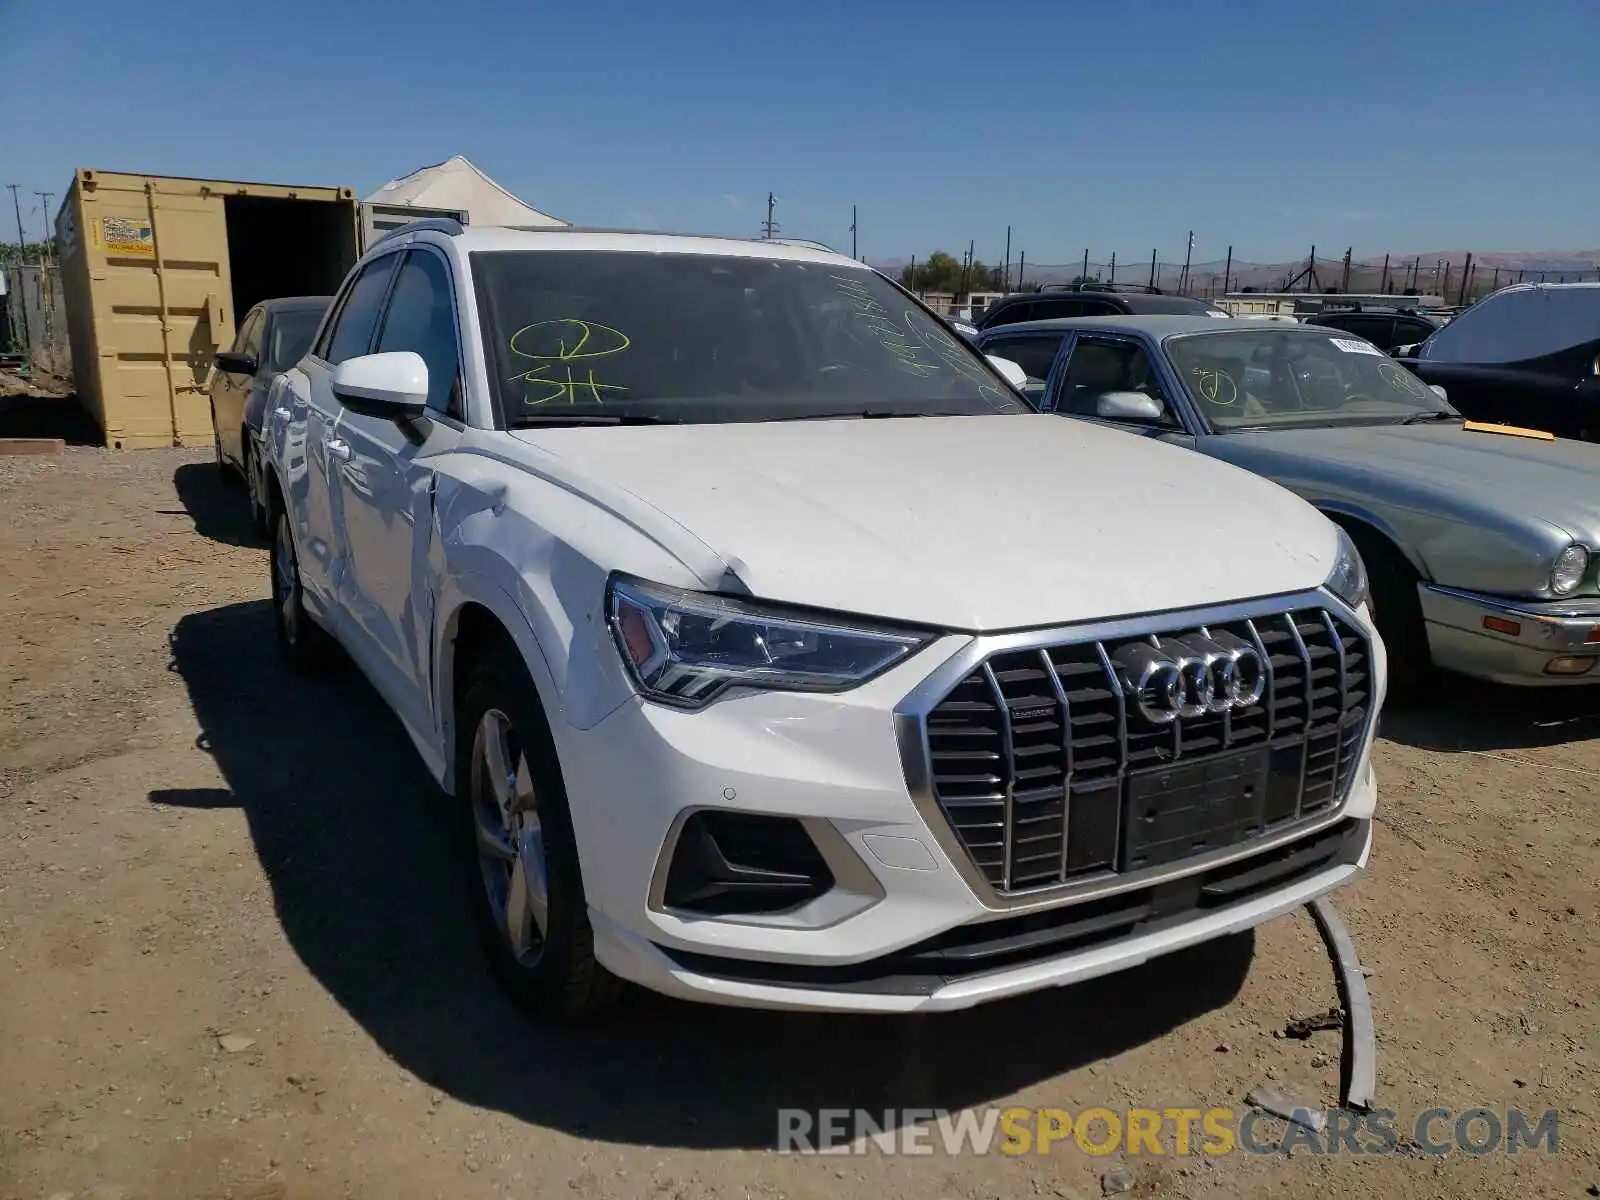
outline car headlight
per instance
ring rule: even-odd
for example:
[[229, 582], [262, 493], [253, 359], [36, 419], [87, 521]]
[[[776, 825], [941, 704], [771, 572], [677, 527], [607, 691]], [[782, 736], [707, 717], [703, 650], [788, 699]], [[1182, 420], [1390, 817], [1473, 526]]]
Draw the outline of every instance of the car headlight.
[[1338, 528], [1338, 554], [1334, 567], [1327, 580], [1326, 587], [1353, 608], [1358, 608], [1366, 601], [1369, 591], [1369, 581], [1363, 562], [1353, 541], [1343, 528]]
[[1575, 544], [1569, 546], [1558, 555], [1551, 573], [1549, 585], [1551, 592], [1558, 596], [1569, 595], [1578, 588], [1588, 570], [1590, 554], [1587, 548], [1581, 545]]
[[926, 632], [870, 628], [805, 613], [785, 612], [718, 595], [686, 591], [623, 577], [612, 577], [607, 594], [608, 621], [619, 652], [639, 690], [652, 699], [682, 707], [700, 708], [730, 686], [776, 690], [834, 692], [857, 686], [921, 649], [936, 635]]

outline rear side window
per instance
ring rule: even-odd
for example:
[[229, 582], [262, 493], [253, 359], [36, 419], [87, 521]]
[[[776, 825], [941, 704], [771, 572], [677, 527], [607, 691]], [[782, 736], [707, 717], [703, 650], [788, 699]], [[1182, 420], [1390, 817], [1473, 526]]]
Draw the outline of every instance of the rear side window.
[[368, 353], [379, 312], [399, 254], [388, 254], [366, 266], [349, 291], [341, 309], [332, 323], [323, 357], [330, 363], [336, 365], [347, 359]]
[[1031, 319], [1060, 319], [1082, 316], [1085, 312], [1084, 302], [1075, 298], [1070, 299], [1055, 299], [1036, 301]]
[[1026, 302], [1006, 305], [992, 306], [985, 314], [984, 327], [991, 328], [1002, 325], [1018, 323], [1035, 319], [1033, 315], [1038, 305]]
[[1549, 357], [1574, 348], [1600, 342], [1600, 287], [1545, 288], [1535, 287], [1505, 291], [1486, 298], [1432, 334], [1420, 355], [1426, 360], [1445, 363], [1508, 364]]

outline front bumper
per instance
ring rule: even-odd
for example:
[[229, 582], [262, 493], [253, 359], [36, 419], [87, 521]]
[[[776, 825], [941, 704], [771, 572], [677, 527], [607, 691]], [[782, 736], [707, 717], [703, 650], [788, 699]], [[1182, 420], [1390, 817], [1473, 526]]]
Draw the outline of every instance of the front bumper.
[[1422, 583], [1419, 594], [1433, 662], [1440, 667], [1489, 681], [1522, 686], [1559, 686], [1600, 683], [1600, 601], [1593, 597], [1551, 602], [1518, 601]]
[[[951, 634], [868, 685], [839, 695], [762, 693], [726, 696], [702, 711], [689, 713], [633, 699], [590, 730], [558, 725], [557, 741], [578, 840], [598, 959], [613, 973], [665, 994], [726, 1004], [868, 1012], [950, 1009], [1115, 972], [1171, 951], [1268, 921], [1342, 885], [1365, 866], [1377, 790], [1370, 762], [1370, 722], [1343, 802], [1244, 844], [1085, 887], [999, 898], [973, 880], [971, 862], [911, 791], [895, 712], [935, 674], [959, 668], [971, 652], [972, 637]], [[782, 913], [711, 917], [674, 909], [662, 901], [664, 867], [687, 815], [704, 808], [800, 818], [828, 864], [836, 884], [819, 898]], [[1382, 651], [1363, 610], [1358, 621], [1374, 644], [1375, 697], [1382, 698]]]

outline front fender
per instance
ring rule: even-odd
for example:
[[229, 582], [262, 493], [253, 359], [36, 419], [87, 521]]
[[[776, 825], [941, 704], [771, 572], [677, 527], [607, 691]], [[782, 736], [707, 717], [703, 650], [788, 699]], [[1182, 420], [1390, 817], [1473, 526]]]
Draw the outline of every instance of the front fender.
[[453, 699], [454, 647], [461, 609], [470, 602], [480, 604], [495, 616], [517, 644], [543, 702], [559, 747], [564, 725], [586, 730], [599, 722], [633, 694], [604, 619], [604, 597], [607, 569], [505, 501], [504, 493], [442, 475], [438, 479], [435, 503], [436, 534], [430, 552], [430, 566], [439, 598], [435, 650], [434, 702], [445, 747], [453, 746]]

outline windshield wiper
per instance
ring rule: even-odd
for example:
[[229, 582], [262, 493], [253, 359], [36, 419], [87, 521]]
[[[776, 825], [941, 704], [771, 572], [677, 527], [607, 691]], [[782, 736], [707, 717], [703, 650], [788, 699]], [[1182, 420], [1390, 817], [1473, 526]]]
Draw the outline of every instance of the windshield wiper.
[[1398, 424], [1403, 425], [1413, 425], [1446, 420], [1455, 421], [1464, 419], [1460, 413], [1436, 411], [1420, 411], [1401, 420]]
[[765, 418], [770, 421], [787, 421], [845, 419], [891, 419], [975, 415], [959, 412], [902, 411], [866, 409], [847, 409]]
[[568, 426], [599, 426], [673, 424], [681, 423], [678, 418], [647, 414], [549, 414], [516, 418], [509, 423], [510, 428], [517, 429]]

